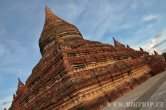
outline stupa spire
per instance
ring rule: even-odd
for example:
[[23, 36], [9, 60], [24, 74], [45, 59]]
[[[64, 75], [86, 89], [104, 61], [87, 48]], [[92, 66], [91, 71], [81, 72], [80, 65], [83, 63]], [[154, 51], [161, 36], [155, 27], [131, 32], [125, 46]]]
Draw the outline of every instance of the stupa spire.
[[116, 47], [124, 47], [126, 46], [122, 44], [113, 37], [114, 45]]
[[[56, 39], [58, 41], [57, 39], [61, 38], [66, 39], [74, 38], [78, 37], [76, 38], [81, 38], [82, 40], [82, 36], [81, 34], [77, 28], [77, 27], [71, 24], [60, 18], [53, 13], [50, 8], [46, 6], [45, 9], [45, 22], [42, 33], [41, 32], [41, 36], [39, 40], [39, 45], [41, 54], [43, 55], [44, 48], [46, 49], [44, 50], [48, 50], [44, 47], [47, 47], [49, 43], [50, 43]], [[53, 47], [52, 49], [54, 50]]]
[[45, 8], [45, 12], [46, 14], [51, 13], [52, 13], [51, 9], [47, 6]]
[[61, 21], [63, 20], [61, 19], [53, 13], [51, 9], [50, 8], [46, 6], [45, 9], [45, 25], [49, 24], [49, 23]]

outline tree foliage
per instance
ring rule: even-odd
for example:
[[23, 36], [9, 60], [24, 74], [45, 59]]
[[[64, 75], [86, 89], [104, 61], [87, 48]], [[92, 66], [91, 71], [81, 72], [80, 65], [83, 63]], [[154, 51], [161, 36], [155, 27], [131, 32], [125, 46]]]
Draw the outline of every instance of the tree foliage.
[[166, 52], [161, 54], [164, 56], [166, 56]]
[[163, 55], [161, 56], [164, 56], [166, 60], [166, 52], [161, 54]]

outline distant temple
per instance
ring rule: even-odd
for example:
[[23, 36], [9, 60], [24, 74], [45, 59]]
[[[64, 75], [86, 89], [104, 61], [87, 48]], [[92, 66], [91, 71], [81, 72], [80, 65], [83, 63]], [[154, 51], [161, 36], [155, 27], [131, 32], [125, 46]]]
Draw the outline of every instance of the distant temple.
[[24, 85], [19, 78], [18, 84], [18, 88], [16, 92], [13, 96], [13, 101], [11, 106], [8, 110], [92, 110], [96, 110], [100, 109], [124, 94], [128, 92], [136, 87], [149, 78], [161, 72], [166, 70], [166, 63], [164, 58], [155, 51], [153, 55], [149, 55], [149, 53], [140, 48], [140, 51], [134, 50], [128, 45], [126, 46], [119, 42], [113, 38], [114, 42], [114, 46], [95, 41], [85, 40], [77, 27], [61, 19], [55, 15], [53, 13], [47, 6], [45, 10], [46, 15], [45, 22], [41, 36], [39, 40], [39, 45], [42, 58], [32, 71], [32, 73]]

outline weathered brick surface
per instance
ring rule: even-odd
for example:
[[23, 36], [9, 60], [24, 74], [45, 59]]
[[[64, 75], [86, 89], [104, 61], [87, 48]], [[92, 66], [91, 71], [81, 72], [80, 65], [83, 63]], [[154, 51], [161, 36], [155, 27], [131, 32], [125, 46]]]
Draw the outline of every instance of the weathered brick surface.
[[13, 101], [10, 110], [60, 110], [71, 109], [69, 110], [83, 109], [87, 110], [94, 109], [100, 109], [108, 103], [114, 100], [139, 85], [153, 75], [165, 70], [166, 66], [165, 61], [162, 56], [158, 55], [155, 51], [155, 55], [151, 56], [141, 48], [139, 52], [129, 47], [129, 44], [127, 47], [114, 39], [114, 46], [95, 41], [91, 41], [84, 39], [78, 29], [74, 25], [70, 24], [53, 14], [49, 8], [46, 8], [46, 18], [45, 22], [41, 36], [39, 40], [39, 44], [42, 57], [38, 64], [34, 68], [31, 75], [30, 75], [25, 84], [25, 86], [19, 79], [18, 89], [15, 96], [13, 97]]

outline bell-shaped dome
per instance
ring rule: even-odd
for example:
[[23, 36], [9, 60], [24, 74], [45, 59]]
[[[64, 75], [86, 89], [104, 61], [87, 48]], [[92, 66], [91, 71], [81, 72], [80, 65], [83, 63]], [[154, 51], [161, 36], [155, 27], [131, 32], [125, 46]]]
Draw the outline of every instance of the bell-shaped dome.
[[82, 36], [78, 29], [77, 28], [77, 27], [69, 23], [68, 23], [62, 19], [58, 17], [52, 12], [50, 8], [46, 7], [45, 10], [45, 22], [41, 36], [39, 40], [39, 45], [41, 53], [42, 53], [45, 47], [55, 39], [58, 37], [63, 37], [65, 39], [76, 37], [78, 37], [82, 38]]

